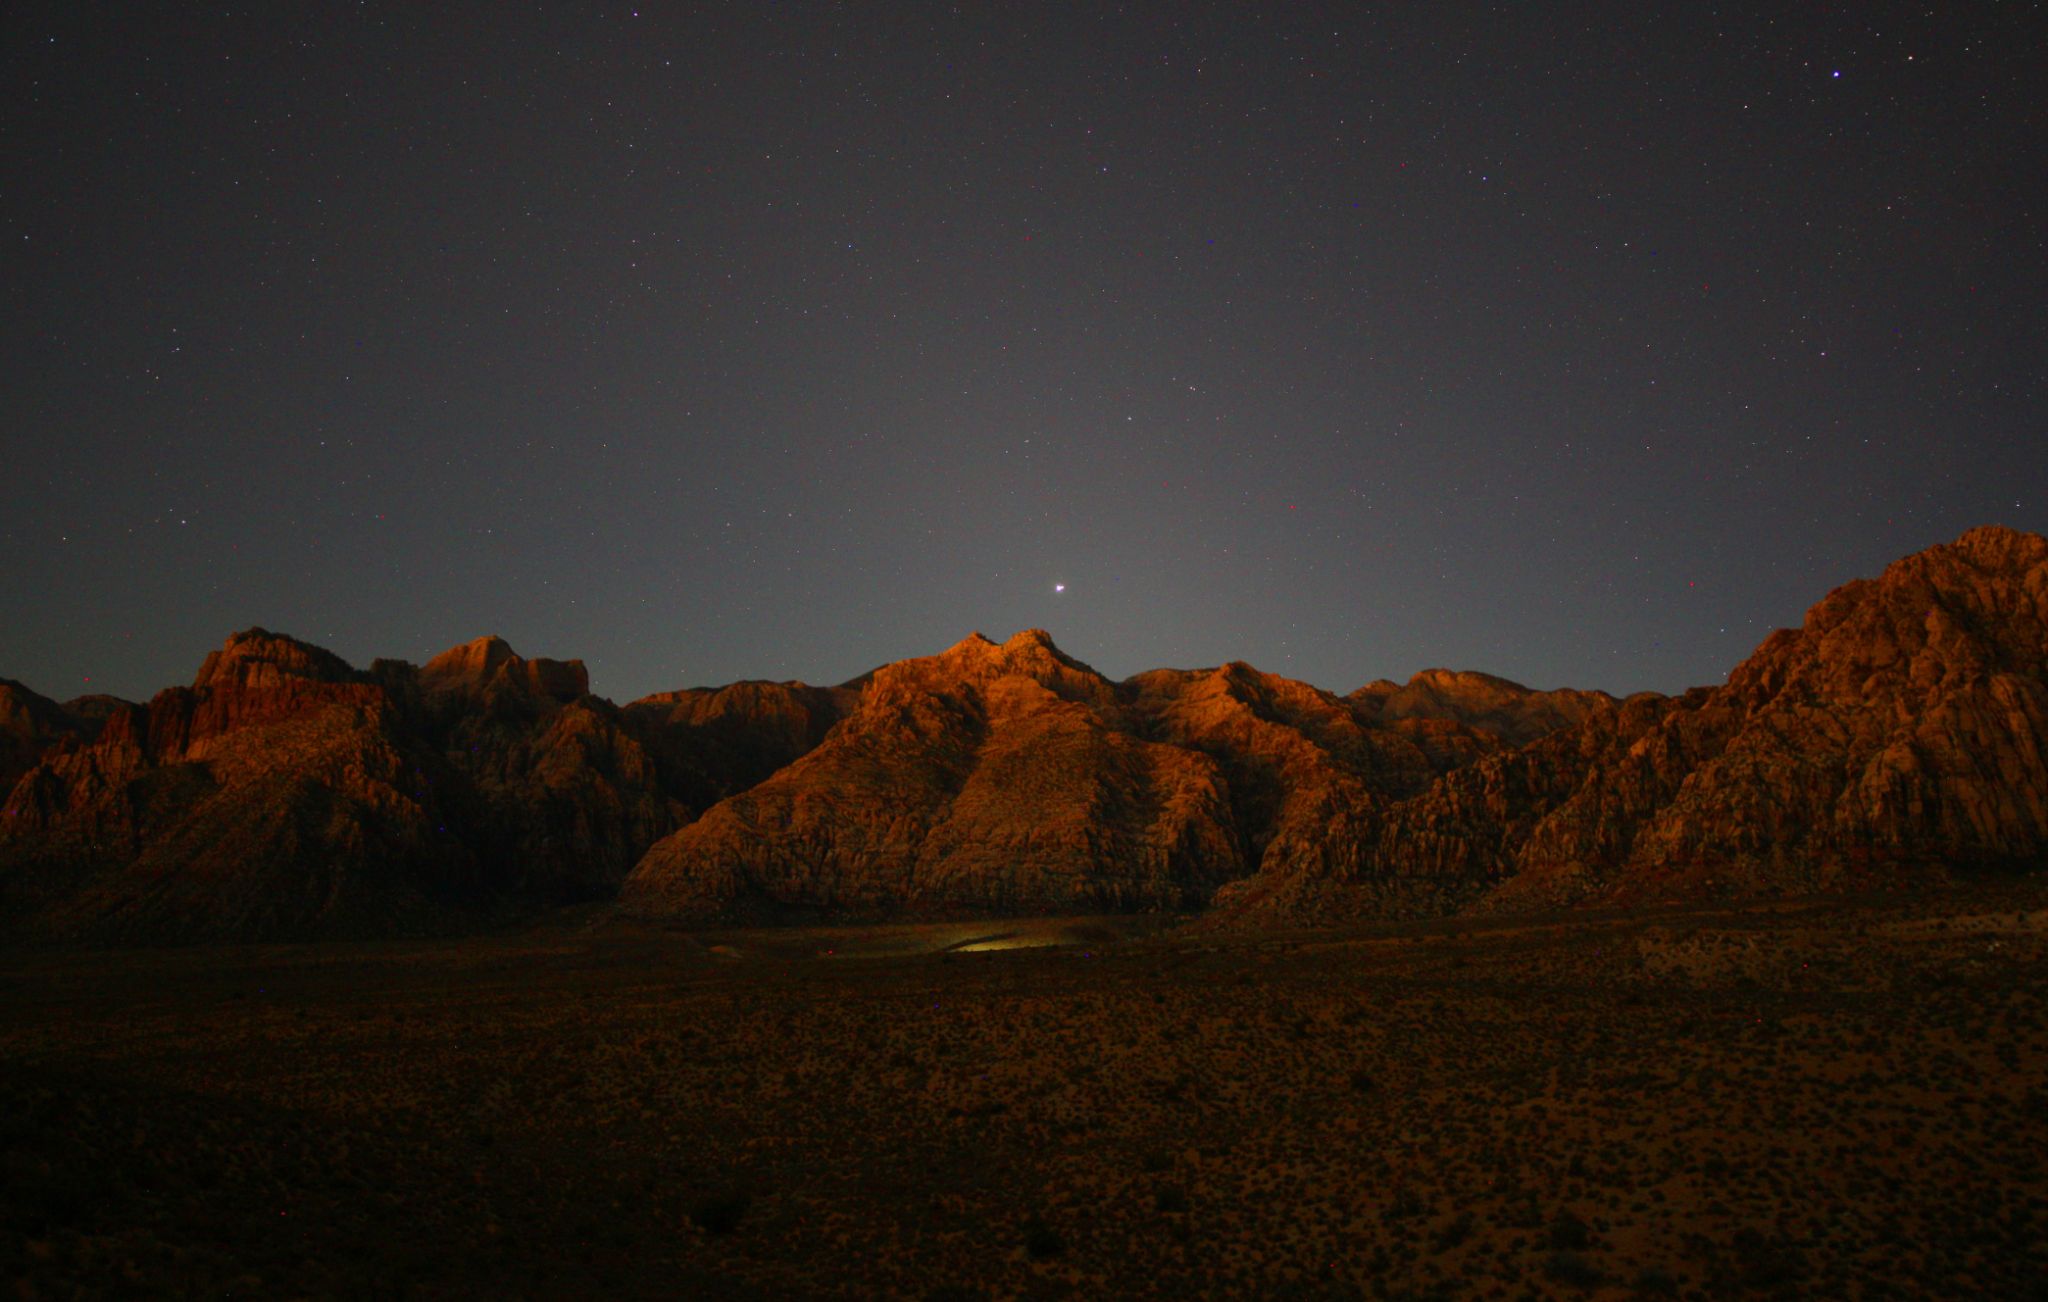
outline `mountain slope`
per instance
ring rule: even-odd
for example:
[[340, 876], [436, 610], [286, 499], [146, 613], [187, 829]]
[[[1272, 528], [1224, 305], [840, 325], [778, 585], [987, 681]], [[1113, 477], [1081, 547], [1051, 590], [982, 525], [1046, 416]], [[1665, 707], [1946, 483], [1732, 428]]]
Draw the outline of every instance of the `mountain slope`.
[[975, 634], [942, 654], [892, 663], [839, 688], [752, 682], [663, 693], [619, 707], [592, 694], [581, 662], [524, 658], [499, 638], [477, 638], [417, 666], [383, 659], [362, 673], [320, 648], [252, 628], [207, 657], [191, 686], [162, 691], [145, 706], [93, 697], [62, 705], [0, 680], [0, 813], [0, 923], [20, 933], [155, 940], [381, 934], [477, 923], [507, 910], [618, 896], [633, 913], [696, 919], [1194, 909], [1249, 923], [1855, 888], [2048, 862], [2048, 539], [1985, 527], [1838, 589], [1764, 643], [1719, 687], [1617, 700], [1599, 692], [1537, 692], [1486, 674], [1434, 670], [1339, 696], [1238, 663], [1109, 681], [1032, 629], [998, 645]]
[[817, 748], [758, 786], [713, 808], [704, 817], [654, 846], [626, 882], [621, 901], [635, 912], [687, 916], [766, 916], [823, 909], [854, 915], [908, 910], [932, 913], [1192, 906], [1240, 867], [1229, 828], [1228, 796], [1215, 764], [1199, 754], [1129, 735], [1115, 685], [1060, 652], [1035, 629], [998, 646], [977, 634], [938, 656], [893, 663], [873, 673], [852, 711]]
[[744, 694], [725, 703], [716, 747], [657, 715], [625, 711], [589, 694], [581, 663], [521, 658], [499, 638], [475, 639], [420, 666], [381, 659], [365, 674], [318, 647], [252, 628], [209, 655], [190, 688], [167, 689], [145, 707], [91, 700], [73, 713], [27, 693], [0, 690], [0, 706], [31, 761], [0, 800], [0, 919], [29, 934], [167, 940], [388, 934], [470, 925], [506, 910], [610, 896], [646, 848], [753, 773], [728, 770], [708, 784], [689, 779], [731, 752], [778, 753], [803, 745], [774, 710], [750, 719]]
[[2007, 529], [1983, 528], [1893, 564], [1876, 579], [1848, 583], [1811, 608], [1801, 628], [1775, 632], [1717, 688], [1596, 707], [1576, 726], [1453, 774], [1391, 811], [1374, 854], [1351, 872], [1264, 874], [1221, 901], [1247, 918], [1352, 916], [1380, 911], [1390, 882], [1434, 878], [1442, 897], [1494, 910], [1705, 893], [1775, 893], [1937, 877], [1975, 868], [2039, 867], [2048, 855], [2048, 539]]
[[414, 928], [479, 890], [476, 860], [446, 828], [449, 816], [439, 765], [407, 741], [385, 693], [334, 656], [286, 637], [252, 628], [207, 657], [192, 687], [167, 689], [147, 704], [112, 713], [93, 744], [47, 756], [12, 789], [0, 829], [0, 902], [34, 931], [150, 939], [250, 938], [311, 933], [380, 933]]

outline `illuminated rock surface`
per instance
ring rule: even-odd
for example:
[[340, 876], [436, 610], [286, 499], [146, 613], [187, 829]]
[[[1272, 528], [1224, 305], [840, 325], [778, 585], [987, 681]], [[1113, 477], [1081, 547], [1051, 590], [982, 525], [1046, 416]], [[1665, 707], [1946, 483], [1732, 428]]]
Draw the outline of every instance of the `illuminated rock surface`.
[[371, 934], [480, 924], [514, 911], [617, 896], [631, 913], [698, 921], [1211, 909], [1219, 922], [1311, 921], [1856, 888], [2039, 865], [2048, 845], [2048, 540], [1984, 527], [1837, 590], [1762, 645], [1718, 687], [1620, 700], [1595, 691], [1533, 691], [1487, 674], [1433, 670], [1340, 696], [1239, 663], [1108, 680], [1033, 629], [999, 644], [975, 634], [941, 654], [892, 663], [839, 687], [753, 682], [661, 693], [621, 707], [592, 695], [581, 662], [522, 658], [499, 637], [478, 638], [417, 666], [385, 659], [360, 672], [324, 650], [256, 629], [229, 638], [193, 680], [142, 705], [89, 697], [64, 706], [0, 681], [0, 904], [11, 928], [31, 934], [179, 938]]

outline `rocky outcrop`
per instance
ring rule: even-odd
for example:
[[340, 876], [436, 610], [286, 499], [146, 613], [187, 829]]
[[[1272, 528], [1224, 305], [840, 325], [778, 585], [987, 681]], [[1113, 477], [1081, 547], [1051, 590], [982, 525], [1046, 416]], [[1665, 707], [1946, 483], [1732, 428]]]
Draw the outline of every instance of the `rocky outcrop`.
[[91, 744], [49, 754], [12, 789], [0, 821], [0, 901], [17, 922], [34, 932], [153, 939], [243, 938], [305, 934], [383, 934], [428, 925], [479, 892], [478, 864], [450, 827], [446, 776], [430, 756], [410, 746], [384, 692], [327, 652], [260, 630], [249, 630], [209, 657], [191, 688], [169, 688], [146, 705], [115, 710]]
[[1433, 668], [1417, 673], [1404, 685], [1381, 679], [1345, 697], [1361, 720], [1391, 726], [1401, 721], [1450, 720], [1513, 745], [1524, 745], [1558, 730], [1579, 724], [1595, 711], [1613, 704], [1613, 698], [1602, 692], [1567, 689], [1539, 691], [1491, 674]]
[[43, 697], [17, 682], [0, 678], [0, 798], [50, 750], [65, 742], [73, 742], [96, 733], [105, 716], [100, 712], [82, 713]]
[[695, 811], [753, 786], [816, 747], [860, 699], [860, 683], [830, 689], [796, 682], [745, 681], [718, 688], [694, 688], [651, 695], [623, 706], [629, 725], [650, 749], [662, 771], [664, 784]]
[[383, 660], [361, 673], [327, 652], [256, 628], [234, 636], [183, 686], [138, 705], [94, 697], [63, 705], [0, 682], [0, 836], [0, 917], [34, 932], [151, 938], [390, 933], [618, 892], [631, 911], [696, 920], [1212, 908], [1220, 919], [1267, 922], [1853, 888], [2048, 862], [2048, 539], [1989, 527], [1838, 589], [1714, 686], [1671, 697], [1535, 691], [1483, 674], [1435, 670], [1339, 696], [1238, 663], [1109, 681], [1032, 629], [998, 645], [976, 634], [939, 655], [893, 663], [838, 688], [756, 682], [664, 693], [619, 707], [591, 694], [581, 662], [522, 658], [500, 638], [478, 638], [418, 666]]
[[465, 783], [466, 793], [482, 814], [470, 841], [482, 861], [495, 866], [501, 888], [521, 897], [557, 903], [608, 897], [648, 845], [687, 819], [694, 809], [665, 785], [648, 746], [617, 707], [590, 694], [583, 662], [520, 657], [504, 639], [489, 635], [447, 650], [417, 668], [397, 661], [378, 661], [372, 671], [402, 708], [411, 730]]
[[1773, 891], [1966, 869], [2039, 867], [2048, 860], [2048, 538], [1987, 527], [1894, 564], [1876, 579], [1847, 584], [1810, 609], [1803, 626], [1770, 637], [1683, 726], [1672, 720], [1670, 749], [1697, 762], [1640, 828], [1622, 861], [1582, 853], [1574, 837], [1532, 845], [1524, 868], [1612, 899], [1702, 887]]
[[2040, 867], [2048, 856], [2048, 539], [1987, 527], [1893, 564], [1878, 579], [1848, 583], [1811, 608], [1801, 628], [1775, 632], [1717, 688], [1595, 707], [1574, 727], [1444, 777], [1427, 791], [1389, 810], [1375, 850], [1352, 872], [1263, 874], [1221, 901], [1244, 917], [1326, 918], [1380, 912], [1417, 882], [1424, 897], [1499, 910], [1721, 894], [1771, 894], [1939, 879], [1974, 869]]
[[635, 912], [691, 917], [856, 916], [1188, 907], [1203, 901], [1219, 882], [1242, 870], [1231, 828], [1228, 789], [1215, 762], [1195, 751], [1132, 736], [1116, 685], [1059, 652], [1045, 633], [1033, 629], [998, 645], [976, 634], [940, 655], [887, 665], [868, 678], [853, 709], [815, 749], [753, 789], [722, 803], [651, 849], [626, 882], [621, 901]]
[[494, 635], [475, 639], [435, 656], [417, 671], [419, 682], [427, 691], [487, 702], [505, 699], [571, 702], [589, 695], [588, 675], [582, 660], [526, 659], [517, 655], [505, 640]]
[[209, 655], [191, 687], [167, 689], [143, 707], [95, 698], [70, 711], [22, 691], [0, 689], [6, 740], [21, 740], [22, 768], [0, 808], [0, 916], [28, 933], [158, 940], [387, 934], [470, 925], [504, 910], [608, 897], [651, 844], [745, 782], [747, 772], [813, 745], [824, 720], [796, 729], [775, 709], [750, 720], [745, 690], [696, 710], [710, 746], [656, 712], [627, 712], [589, 694], [580, 662], [523, 659], [497, 637], [464, 644], [420, 667], [384, 659], [365, 674], [317, 647], [252, 628]]

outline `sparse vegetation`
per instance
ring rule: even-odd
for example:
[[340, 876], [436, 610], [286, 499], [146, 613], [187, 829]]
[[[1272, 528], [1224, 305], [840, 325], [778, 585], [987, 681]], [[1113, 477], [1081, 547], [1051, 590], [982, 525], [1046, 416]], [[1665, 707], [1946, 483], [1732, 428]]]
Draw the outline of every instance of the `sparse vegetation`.
[[1556, 1251], [1545, 1261], [1544, 1276], [1553, 1281], [1579, 1288], [1593, 1288], [1604, 1282], [1605, 1275], [1576, 1251]]
[[[1840, 917], [1793, 910], [1699, 916], [1687, 935], [1723, 938], [1674, 968], [1644, 961], [1638, 922], [1407, 924], [1283, 939], [1210, 937], [1056, 950], [838, 960], [799, 932], [681, 945], [665, 932], [305, 950], [0, 954], [0, 1285], [22, 1296], [258, 1293], [301, 1296], [811, 1296], [839, 1291], [966, 1299], [1071, 1290], [1079, 1295], [1490, 1296], [1954, 1295], [2023, 1296], [2039, 1276], [2048, 1180], [2048, 996], [2035, 978], [2048, 946], [2035, 931], [1923, 926], [1940, 901], [1901, 901]], [[1709, 959], [1727, 952], [1760, 975], [1740, 990]]]
[[1023, 1238], [1025, 1250], [1031, 1259], [1042, 1261], [1063, 1255], [1067, 1248], [1065, 1238], [1038, 1216], [1033, 1216], [1026, 1221], [1023, 1228]]
[[690, 1219], [709, 1234], [722, 1235], [731, 1233], [738, 1227], [752, 1203], [751, 1196], [746, 1191], [734, 1189], [721, 1192], [702, 1199], [692, 1206], [689, 1213]]
[[1582, 1251], [1590, 1246], [1591, 1238], [1589, 1229], [1585, 1222], [1570, 1211], [1560, 1213], [1552, 1222], [1548, 1230], [1547, 1239], [1550, 1246], [1555, 1249], [1569, 1251]]

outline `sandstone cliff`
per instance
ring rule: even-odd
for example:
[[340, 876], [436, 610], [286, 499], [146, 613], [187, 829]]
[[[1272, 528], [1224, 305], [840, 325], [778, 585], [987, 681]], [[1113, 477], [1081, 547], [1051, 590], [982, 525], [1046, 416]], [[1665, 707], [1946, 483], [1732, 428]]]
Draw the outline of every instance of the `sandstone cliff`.
[[1417, 673], [1404, 685], [1382, 679], [1355, 691], [1346, 698], [1361, 719], [1390, 726], [1406, 720], [1452, 720], [1515, 745], [1526, 744], [1558, 730], [1578, 724], [1594, 712], [1614, 702], [1606, 693], [1571, 689], [1535, 690], [1496, 676], [1479, 672], [1432, 669]]
[[399, 661], [378, 660], [372, 672], [400, 708], [409, 730], [464, 782], [466, 799], [481, 813], [467, 840], [504, 892], [557, 903], [610, 896], [645, 847], [689, 817], [692, 809], [664, 786], [647, 746], [615, 706], [591, 695], [583, 662], [520, 657], [504, 639], [489, 635], [449, 649], [417, 668]]
[[612, 896], [640, 914], [740, 918], [1212, 907], [1224, 921], [1308, 920], [1839, 888], [2038, 866], [2048, 859], [2048, 539], [1987, 527], [1840, 588], [1758, 648], [1722, 685], [1670, 697], [1533, 691], [1484, 674], [1435, 670], [1339, 696], [1245, 666], [1154, 671], [1114, 684], [1031, 630], [998, 645], [976, 635], [940, 655], [896, 662], [839, 688], [752, 682], [663, 693], [620, 707], [593, 695], [581, 662], [522, 658], [500, 638], [478, 638], [418, 666], [386, 660], [361, 673], [327, 652], [259, 629], [232, 636], [193, 679], [140, 706], [98, 697], [62, 705], [0, 681], [0, 794], [0, 923], [44, 934], [169, 938], [371, 934], [473, 922], [504, 909]]
[[1576, 725], [1519, 750], [1486, 758], [1389, 811], [1375, 848], [1350, 872], [1260, 874], [1220, 902], [1247, 917], [1334, 917], [1381, 912], [1414, 892], [1466, 906], [1509, 909], [1731, 893], [1778, 893], [1935, 879], [1974, 869], [2040, 867], [2048, 854], [2048, 539], [1986, 527], [1893, 564], [1876, 579], [1845, 584], [1811, 609], [1801, 627], [1772, 634], [1720, 687], [1595, 707]]
[[168, 939], [404, 931], [476, 895], [476, 860], [449, 830], [444, 775], [431, 756], [407, 745], [384, 693], [335, 657], [293, 640], [252, 628], [209, 656], [191, 688], [173, 688], [110, 715], [93, 743], [49, 754], [13, 787], [0, 820], [0, 900], [17, 921], [35, 932]]
[[88, 738], [97, 732], [106, 715], [87, 704], [87, 714], [56, 703], [11, 680], [0, 678], [0, 798], [49, 751], [64, 742]]
[[621, 901], [633, 911], [694, 917], [802, 914], [959, 913], [1189, 907], [1241, 867], [1230, 828], [1229, 794], [1215, 762], [1196, 752], [1130, 735], [1115, 684], [1058, 652], [1047, 635], [1034, 629], [997, 645], [976, 634], [940, 655], [886, 665], [868, 679], [854, 708], [816, 748], [757, 787], [724, 802], [651, 849], [626, 882]]
[[610, 896], [649, 846], [709, 804], [813, 745], [823, 725], [794, 729], [766, 696], [739, 691], [705, 708], [702, 730], [670, 717], [679, 705], [627, 712], [591, 695], [580, 662], [522, 658], [499, 638], [479, 638], [418, 666], [382, 659], [364, 674], [322, 649], [253, 628], [209, 655], [190, 687], [165, 690], [144, 707], [98, 699], [62, 709], [24, 690], [0, 689], [0, 739], [21, 762], [0, 803], [0, 916], [31, 934], [183, 939], [396, 933], [468, 925], [506, 910]]

